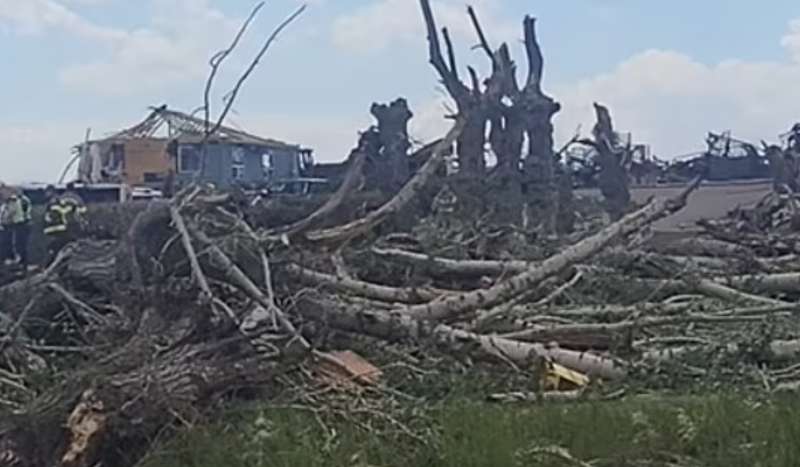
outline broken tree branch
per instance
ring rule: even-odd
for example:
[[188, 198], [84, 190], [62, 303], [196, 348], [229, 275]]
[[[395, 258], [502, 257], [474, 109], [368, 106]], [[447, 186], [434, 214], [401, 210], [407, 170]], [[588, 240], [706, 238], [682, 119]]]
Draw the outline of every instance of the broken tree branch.
[[369, 310], [359, 310], [341, 307], [330, 301], [310, 299], [306, 297], [297, 305], [298, 312], [310, 319], [325, 322], [344, 330], [366, 334], [392, 341], [413, 340], [431, 340], [454, 352], [471, 352], [492, 358], [511, 361], [516, 364], [528, 366], [533, 364], [537, 358], [549, 358], [567, 367], [595, 376], [606, 379], [620, 379], [626, 375], [625, 365], [620, 361], [586, 352], [578, 352], [547, 345], [514, 341], [498, 337], [481, 335], [461, 330], [442, 324], [434, 326], [427, 325], [402, 313], [392, 312], [387, 313]]
[[224, 60], [235, 50], [249, 26], [266, 3], [263, 1], [257, 4], [240, 28], [230, 46], [223, 50], [218, 52], [210, 59], [209, 63], [211, 70], [207, 79], [204, 91], [204, 133], [208, 139], [212, 133], [210, 125], [211, 113], [210, 96], [215, 79]]
[[339, 244], [366, 233], [381, 223], [387, 218], [403, 209], [435, 176], [437, 170], [444, 158], [444, 154], [453, 144], [460, 134], [465, 124], [464, 116], [459, 116], [454, 125], [443, 139], [439, 142], [428, 160], [412, 179], [408, 181], [398, 193], [389, 201], [378, 209], [362, 218], [347, 224], [327, 229], [314, 231], [307, 233], [306, 237], [309, 241], [328, 244]]
[[443, 293], [422, 288], [398, 288], [380, 285], [344, 277], [335, 276], [294, 265], [287, 265], [287, 272], [300, 279], [313, 284], [323, 285], [338, 291], [385, 302], [414, 304], [415, 303], [425, 303], [440, 297]]
[[226, 96], [226, 102], [224, 107], [215, 124], [207, 134], [205, 138], [205, 142], [221, 128], [235, 101], [243, 85], [258, 65], [263, 57], [282, 31], [287, 27], [305, 11], [308, 6], [304, 4], [296, 10], [280, 24], [270, 35], [245, 71], [239, 78], [232, 89]]
[[450, 318], [471, 310], [491, 306], [509, 299], [537, 285], [547, 278], [559, 273], [568, 267], [593, 255], [619, 237], [633, 233], [661, 218], [679, 210], [686, 204], [687, 197], [699, 184], [699, 178], [689, 185], [681, 194], [671, 199], [652, 201], [641, 209], [608, 226], [596, 234], [571, 246], [564, 251], [547, 259], [540, 264], [529, 268], [524, 272], [508, 280], [500, 282], [488, 289], [447, 296], [428, 304], [412, 306], [405, 309], [405, 313], [417, 319], [437, 321]]
[[336, 211], [344, 202], [347, 198], [359, 188], [363, 177], [364, 166], [367, 159], [367, 153], [363, 147], [360, 147], [350, 155], [349, 168], [345, 177], [344, 181], [334, 194], [321, 207], [305, 218], [290, 225], [272, 230], [266, 234], [270, 236], [285, 234], [291, 239], [302, 234], [308, 229], [318, 224]]

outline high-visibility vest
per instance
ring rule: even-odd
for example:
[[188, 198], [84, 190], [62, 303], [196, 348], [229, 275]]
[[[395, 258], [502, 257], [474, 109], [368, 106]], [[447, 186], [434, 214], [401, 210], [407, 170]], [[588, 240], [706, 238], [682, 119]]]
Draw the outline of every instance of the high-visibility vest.
[[0, 217], [0, 223], [7, 226], [26, 223], [31, 220], [31, 204], [29, 199], [23, 195], [15, 195], [11, 199], [7, 200], [2, 206]]
[[31, 201], [24, 195], [17, 195], [17, 197], [12, 200], [12, 205], [11, 224], [23, 224], [31, 221]]
[[44, 234], [49, 235], [66, 232], [74, 224], [79, 222], [80, 218], [86, 211], [86, 207], [76, 203], [72, 200], [62, 199], [56, 203], [49, 205], [45, 217], [45, 223]]

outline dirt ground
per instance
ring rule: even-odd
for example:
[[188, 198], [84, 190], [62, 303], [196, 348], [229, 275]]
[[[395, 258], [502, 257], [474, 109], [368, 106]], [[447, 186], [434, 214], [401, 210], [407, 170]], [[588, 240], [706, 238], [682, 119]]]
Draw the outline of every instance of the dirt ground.
[[[738, 206], [750, 206], [755, 204], [771, 191], [771, 182], [763, 180], [743, 182], [711, 182], [705, 183], [693, 194], [687, 206], [682, 210], [674, 215], [655, 224], [654, 229], [661, 231], [669, 231], [691, 229], [696, 221], [706, 218], [716, 218], [721, 217]], [[683, 186], [675, 185], [651, 187], [638, 187], [632, 189], [632, 196], [637, 203], [645, 202], [649, 197], [666, 197], [673, 196], [681, 190]], [[587, 196], [601, 196], [598, 190], [579, 190], [576, 194]]]

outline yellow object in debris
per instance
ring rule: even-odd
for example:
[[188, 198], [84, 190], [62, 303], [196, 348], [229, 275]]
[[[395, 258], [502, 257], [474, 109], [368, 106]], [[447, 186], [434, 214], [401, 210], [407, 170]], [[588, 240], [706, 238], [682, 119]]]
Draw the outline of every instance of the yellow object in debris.
[[584, 388], [589, 384], [590, 378], [586, 375], [558, 364], [548, 359], [543, 360], [540, 376], [540, 384], [542, 390], [549, 391], [571, 390]]

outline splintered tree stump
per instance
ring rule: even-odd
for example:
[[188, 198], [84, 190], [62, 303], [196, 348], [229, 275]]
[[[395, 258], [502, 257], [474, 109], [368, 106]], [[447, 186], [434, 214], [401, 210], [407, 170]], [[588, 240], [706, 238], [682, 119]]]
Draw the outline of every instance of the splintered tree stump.
[[398, 191], [408, 180], [410, 172], [408, 151], [410, 147], [408, 132], [408, 122], [414, 115], [409, 109], [407, 102], [404, 98], [399, 98], [388, 105], [384, 104], [374, 103], [371, 108], [371, 112], [377, 121], [378, 136], [381, 148], [378, 158], [380, 170], [386, 183], [382, 184], [381, 188], [390, 193]]
[[612, 221], [620, 219], [625, 213], [630, 204], [631, 200], [629, 185], [628, 166], [631, 159], [631, 148], [622, 146], [615, 132], [609, 110], [596, 102], [594, 105], [597, 121], [593, 129], [593, 141], [584, 140], [583, 143], [592, 147], [596, 154], [596, 162], [599, 167], [598, 182], [601, 192], [604, 197], [605, 208]]

